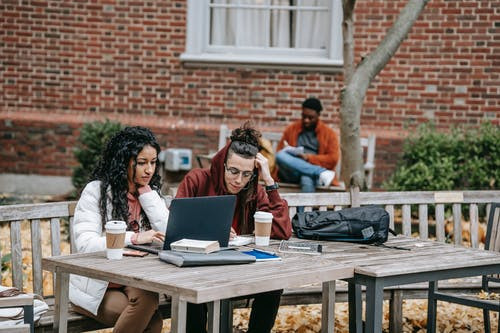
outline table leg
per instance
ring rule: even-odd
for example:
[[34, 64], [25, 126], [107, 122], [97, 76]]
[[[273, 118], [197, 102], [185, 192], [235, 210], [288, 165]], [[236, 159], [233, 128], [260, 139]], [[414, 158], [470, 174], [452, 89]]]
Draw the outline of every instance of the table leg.
[[403, 313], [402, 309], [403, 295], [403, 290], [391, 290], [391, 296], [389, 310], [389, 332], [402, 332], [402, 321]]
[[220, 324], [221, 307], [221, 303], [220, 299], [215, 301], [207, 303], [208, 311], [208, 332], [210, 333], [214, 333], [219, 332]]
[[335, 280], [331, 281], [325, 282], [322, 285], [322, 314], [321, 321], [322, 319], [321, 332], [323, 333], [334, 332], [335, 316], [335, 290], [336, 286], [335, 284]]
[[383, 285], [376, 279], [369, 279], [366, 284], [366, 323], [365, 332], [382, 332], [382, 325], [383, 303]]
[[179, 295], [172, 295], [171, 300], [171, 333], [182, 333], [186, 332], [187, 307], [187, 302], [181, 299]]
[[27, 305], [23, 306], [24, 316], [24, 323], [30, 325], [30, 332], [33, 333], [34, 333], [34, 307], [32, 302], [31, 305]]
[[361, 285], [352, 282], [348, 282], [348, 296], [349, 318], [349, 332], [354, 333], [362, 333], [362, 300]]
[[233, 305], [231, 300], [229, 299], [225, 299], [227, 300], [221, 300], [220, 311], [220, 331], [223, 332], [232, 332], [233, 324]]
[[53, 326], [54, 328], [54, 332], [58, 331], [60, 333], [66, 333], [67, 331], [68, 308], [69, 300], [69, 274], [63, 271], [56, 267], [55, 276], [56, 282], [55, 301], [55, 305], [54, 322]]
[[435, 333], [436, 329], [436, 319], [437, 301], [434, 295], [437, 289], [437, 281], [429, 281], [428, 296], [428, 303], [427, 326], [427, 332], [431, 333]]

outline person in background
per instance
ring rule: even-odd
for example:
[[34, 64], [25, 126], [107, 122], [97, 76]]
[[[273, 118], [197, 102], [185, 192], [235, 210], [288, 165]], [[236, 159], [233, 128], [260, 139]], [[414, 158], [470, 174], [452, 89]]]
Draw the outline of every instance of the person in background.
[[[166, 205], [159, 192], [161, 179], [158, 173], [157, 159], [160, 148], [156, 139], [150, 130], [142, 127], [127, 127], [113, 136], [108, 143], [99, 162], [92, 175], [91, 180], [85, 187], [77, 204], [74, 216], [74, 232], [77, 251], [82, 253], [100, 251], [104, 251], [106, 247], [104, 224], [110, 220], [124, 220], [127, 224], [125, 244], [139, 244], [155, 242], [163, 242], [168, 216]], [[93, 318], [108, 326], [114, 327], [113, 332], [161, 332], [163, 323], [158, 308], [159, 297], [157, 293], [71, 274], [70, 283], [69, 299], [75, 306], [75, 311]]]
[[[253, 216], [256, 211], [264, 211], [272, 213], [273, 217], [271, 238], [280, 239], [289, 239], [292, 231], [287, 202], [280, 197], [278, 190], [278, 185], [271, 176], [267, 160], [260, 152], [259, 142], [260, 134], [247, 123], [233, 131], [229, 143], [215, 155], [209, 169], [193, 169], [185, 177], [179, 186], [176, 197], [191, 197], [225, 195], [237, 195], [236, 207], [233, 219], [230, 238], [240, 234], [248, 234], [254, 232], [254, 221]], [[249, 296], [254, 298], [249, 324], [248, 333], [259, 333], [268, 332], [272, 329], [279, 306], [282, 290], [278, 290]], [[187, 318], [187, 332], [206, 332], [207, 316], [207, 308], [205, 304], [194, 304], [188, 303]], [[264, 186], [258, 183], [259, 178], [263, 180]]]
[[322, 108], [320, 100], [312, 97], [305, 100], [302, 104], [302, 119], [291, 124], [286, 128], [280, 141], [277, 147], [276, 161], [277, 167], [273, 175], [275, 179], [285, 182], [300, 184], [302, 192], [315, 192], [317, 185], [324, 186], [337, 185], [339, 184], [335, 176], [335, 168], [339, 159], [339, 141], [336, 133], [319, 119]]

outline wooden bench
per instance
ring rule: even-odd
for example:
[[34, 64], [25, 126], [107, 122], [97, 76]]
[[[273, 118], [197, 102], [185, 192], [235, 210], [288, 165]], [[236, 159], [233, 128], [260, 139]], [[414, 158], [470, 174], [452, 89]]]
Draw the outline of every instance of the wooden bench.
[[20, 295], [8, 297], [0, 297], [0, 308], [5, 308], [22, 307], [24, 312], [24, 323], [22, 324], [9, 327], [0, 327], [0, 333], [11, 333], [15, 332], [34, 333], [33, 313], [33, 306], [34, 296], [31, 294], [20, 294]]
[[[366, 179], [367, 189], [372, 189], [373, 177], [375, 166], [375, 158], [376, 136], [372, 134], [367, 137], [362, 137], [360, 141], [363, 152], [365, 177]], [[227, 125], [223, 124], [219, 127], [218, 150], [222, 149], [226, 144], [231, 134], [231, 130]], [[276, 152], [278, 144], [282, 137], [282, 133], [272, 132], [262, 132], [262, 136], [271, 142], [274, 152]], [[205, 167], [215, 154], [215, 151], [208, 154], [197, 155], [196, 157], [199, 167]], [[317, 186], [317, 192], [334, 191], [345, 191], [345, 185], [342, 181], [339, 186]], [[282, 192], [300, 192], [300, 188], [298, 184], [284, 183], [280, 183], [280, 188], [282, 188]], [[340, 180], [341, 161], [340, 158], [335, 170]]]
[[[10, 226], [11, 276], [13, 286], [25, 291], [29, 290], [44, 297], [49, 306], [49, 311], [42, 316], [34, 328], [38, 332], [52, 332], [54, 309], [54, 300], [52, 294], [47, 294], [43, 289], [43, 281], [44, 277], [41, 264], [42, 254], [42, 241], [50, 239], [51, 252], [42, 255], [51, 256], [61, 255], [62, 235], [68, 234], [70, 247], [70, 253], [76, 252], [73, 239], [72, 222], [76, 202], [55, 202], [53, 203], [12, 205], [0, 206], [0, 226], [4, 226], [7, 222]], [[81, 315], [71, 310], [73, 306], [69, 305], [68, 331], [78, 332], [106, 328], [104, 325], [90, 318]], [[23, 275], [23, 252], [31, 251], [32, 269], [32, 277], [25, 279]], [[23, 247], [21, 228], [24, 223], [28, 223], [31, 235], [29, 248]], [[160, 310], [165, 319], [170, 317], [170, 300], [162, 297], [160, 303]], [[3, 254], [7, 253], [6, 249], [2, 249]], [[51, 235], [43, 234], [48, 231]]]
[[[452, 220], [458, 235], [462, 235], [462, 207], [467, 206], [469, 210], [470, 230], [471, 237], [470, 246], [477, 248], [479, 244], [479, 205], [500, 201], [500, 191], [465, 191], [463, 192], [361, 192], [357, 198], [351, 198], [351, 194], [347, 192], [311, 193], [285, 193], [281, 196], [288, 201], [291, 217], [295, 214], [298, 206], [304, 206], [306, 211], [339, 209], [349, 207], [354, 202], [360, 205], [383, 205], [390, 215], [390, 225], [394, 229], [396, 219], [395, 212], [401, 210], [401, 232], [408, 236], [418, 233], [418, 237], [428, 240], [430, 227], [435, 230], [432, 234], [440, 242], [449, 241], [445, 232], [445, 209], [449, 208], [452, 212]], [[10, 229], [11, 276], [13, 285], [21, 290], [30, 290], [45, 297], [50, 306], [54, 303], [50, 294], [45, 294], [43, 287], [43, 273], [41, 265], [42, 251], [42, 241], [50, 241], [51, 252], [42, 256], [61, 255], [62, 230], [67, 231], [71, 252], [75, 252], [72, 234], [72, 224], [75, 202], [53, 202], [55, 203], [11, 205], [0, 206], [0, 226], [9, 225]], [[391, 301], [391, 327], [401, 327], [402, 319], [402, 298], [427, 298], [427, 285], [417, 284], [388, 288], [385, 292], [386, 297]], [[315, 286], [285, 291], [281, 304], [300, 304], [321, 303], [320, 288]], [[78, 331], [103, 328], [102, 324], [76, 313], [70, 312], [68, 331]], [[474, 281], [451, 281], [448, 287], [453, 290], [466, 290], [478, 291], [479, 284]], [[52, 331], [53, 314], [52, 309], [42, 317], [36, 327], [36, 331]], [[22, 253], [31, 250], [32, 263], [32, 279], [23, 277], [23, 262]], [[21, 232], [21, 225], [29, 223], [30, 247], [23, 248]], [[162, 299], [160, 308], [165, 319], [170, 317], [169, 299]], [[347, 300], [346, 287], [339, 283], [336, 300], [341, 302]], [[457, 245], [463, 245], [462, 236], [449, 238]], [[434, 219], [428, 219], [431, 209], [435, 211]], [[2, 251], [5, 255], [9, 248], [2, 247]], [[243, 301], [235, 306], [246, 306]], [[441, 289], [448, 286], [440, 284]]]

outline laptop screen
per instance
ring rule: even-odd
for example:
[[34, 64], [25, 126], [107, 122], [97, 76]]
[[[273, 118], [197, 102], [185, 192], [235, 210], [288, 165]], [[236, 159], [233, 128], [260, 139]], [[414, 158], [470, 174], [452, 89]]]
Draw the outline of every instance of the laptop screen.
[[203, 197], [181, 198], [173, 199], [169, 208], [169, 216], [163, 250], [170, 250], [170, 244], [175, 241], [185, 238], [201, 240], [217, 240], [222, 248], [228, 245], [230, 231], [236, 203], [236, 195], [227, 195], [225, 196], [213, 196]]

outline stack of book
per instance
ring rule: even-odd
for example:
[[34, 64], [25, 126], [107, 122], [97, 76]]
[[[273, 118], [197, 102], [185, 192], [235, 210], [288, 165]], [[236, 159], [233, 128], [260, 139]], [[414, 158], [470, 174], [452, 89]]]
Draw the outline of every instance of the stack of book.
[[218, 241], [210, 241], [189, 239], [185, 238], [171, 243], [170, 246], [173, 251], [177, 251], [195, 253], [199, 253], [206, 254], [218, 251], [220, 250], [220, 246]]

